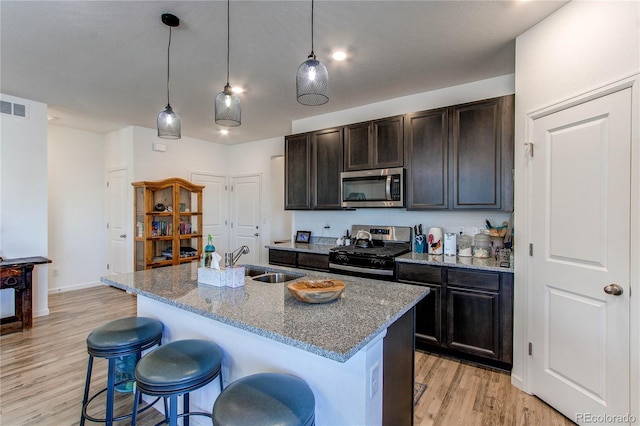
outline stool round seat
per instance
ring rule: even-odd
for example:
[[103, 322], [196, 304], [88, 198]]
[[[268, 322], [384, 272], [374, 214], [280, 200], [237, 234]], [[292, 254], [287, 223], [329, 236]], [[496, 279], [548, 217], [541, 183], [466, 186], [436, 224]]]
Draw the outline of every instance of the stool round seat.
[[210, 382], [220, 373], [223, 354], [221, 349], [217, 344], [204, 340], [189, 339], [175, 341], [164, 345], [156, 349], [143, 358], [137, 365], [135, 372], [136, 383], [141, 392], [150, 395], [162, 396], [171, 394], [188, 392]]
[[112, 321], [92, 331], [87, 338], [87, 349], [89, 354], [96, 357], [108, 358], [125, 355], [143, 350], [155, 345], [159, 342], [162, 336], [162, 323], [156, 319], [143, 317], [130, 317]]
[[289, 426], [300, 425], [313, 425], [315, 421], [315, 399], [312, 391], [305, 381], [295, 376], [273, 373], [261, 373], [239, 379], [227, 386], [214, 403], [212, 417], [214, 426], [267, 425]]

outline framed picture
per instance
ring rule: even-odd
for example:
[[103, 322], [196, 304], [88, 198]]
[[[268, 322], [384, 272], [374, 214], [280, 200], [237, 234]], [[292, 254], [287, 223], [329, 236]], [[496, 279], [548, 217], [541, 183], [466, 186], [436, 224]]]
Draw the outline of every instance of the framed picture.
[[298, 243], [309, 243], [310, 241], [311, 232], [309, 231], [297, 231], [296, 236], [295, 242]]

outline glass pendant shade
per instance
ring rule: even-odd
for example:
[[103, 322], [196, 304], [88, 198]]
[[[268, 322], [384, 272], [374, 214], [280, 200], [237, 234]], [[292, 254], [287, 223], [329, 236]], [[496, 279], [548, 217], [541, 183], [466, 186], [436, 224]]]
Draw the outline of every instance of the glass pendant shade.
[[222, 92], [218, 93], [215, 100], [215, 122], [220, 125], [230, 127], [240, 126], [241, 122], [241, 109], [240, 100], [238, 96], [232, 92], [231, 87], [227, 84]]
[[315, 106], [327, 103], [329, 99], [328, 94], [328, 73], [326, 68], [321, 62], [317, 60], [313, 52], [308, 59], [300, 65], [297, 72], [296, 81], [297, 98], [298, 102], [304, 105]]
[[171, 106], [168, 104], [166, 108], [158, 114], [157, 121], [158, 137], [166, 139], [181, 139], [181, 126], [180, 117], [173, 111]]

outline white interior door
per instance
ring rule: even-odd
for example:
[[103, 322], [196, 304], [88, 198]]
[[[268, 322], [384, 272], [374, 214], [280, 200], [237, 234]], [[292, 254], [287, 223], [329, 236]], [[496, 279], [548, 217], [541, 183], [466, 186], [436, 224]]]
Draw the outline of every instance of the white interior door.
[[251, 252], [242, 256], [238, 264], [253, 264], [260, 263], [261, 231], [260, 225], [261, 209], [260, 191], [261, 183], [261, 179], [260, 175], [252, 175], [248, 176], [232, 177], [231, 207], [232, 213], [232, 225], [231, 229], [232, 239], [231, 249], [234, 250], [243, 245], [247, 245]]
[[227, 182], [226, 177], [203, 173], [192, 172], [190, 178], [191, 182], [196, 184], [206, 186], [203, 190], [203, 232], [204, 242], [203, 247], [207, 242], [207, 236], [211, 233], [216, 252], [224, 259], [224, 253], [229, 250], [228, 237], [228, 199]]
[[[532, 193], [530, 205], [532, 254], [529, 266], [529, 331], [532, 343], [529, 370], [532, 392], [577, 423], [591, 423], [594, 415], [615, 416], [630, 413], [629, 359], [630, 257], [631, 89], [628, 88], [533, 118], [531, 130], [535, 151], [529, 164]], [[615, 283], [623, 292], [619, 295], [608, 294], [604, 287]]]
[[130, 203], [127, 200], [127, 192], [130, 186], [128, 179], [127, 168], [108, 170], [107, 183], [107, 229], [108, 237], [107, 262], [109, 273], [127, 273], [132, 267], [127, 269], [127, 259], [131, 259], [131, 265], [133, 265], [132, 252], [127, 241], [131, 240], [127, 233], [128, 224], [132, 221], [129, 208]]

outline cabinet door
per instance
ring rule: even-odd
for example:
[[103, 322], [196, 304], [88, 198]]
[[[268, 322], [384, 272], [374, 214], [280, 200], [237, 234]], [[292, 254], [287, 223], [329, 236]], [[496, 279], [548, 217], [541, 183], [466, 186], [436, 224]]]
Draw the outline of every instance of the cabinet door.
[[500, 98], [496, 98], [457, 106], [451, 108], [451, 127], [452, 167], [453, 200], [452, 205], [454, 209], [476, 209], [489, 208], [494, 209], [502, 207], [501, 193], [502, 189], [501, 180], [502, 162], [501, 147], [501, 103]]
[[313, 187], [312, 194], [313, 202], [312, 204], [314, 209], [341, 209], [340, 173], [342, 170], [342, 157], [343, 151], [342, 128], [335, 128], [314, 132], [312, 136], [313, 157], [312, 164], [312, 175]]
[[447, 344], [449, 348], [472, 354], [495, 359], [500, 359], [499, 322], [499, 293], [474, 291], [453, 287], [447, 287]]
[[298, 261], [297, 266], [300, 268], [329, 272], [329, 255], [310, 253], [298, 252]]
[[410, 114], [406, 116], [405, 144], [407, 175], [406, 193], [407, 197], [407, 210], [432, 209], [448, 209], [448, 108], [438, 109]]
[[310, 158], [311, 154], [309, 134], [300, 134], [285, 137], [285, 210], [309, 210], [311, 207], [310, 184]]
[[372, 162], [370, 153], [371, 151], [371, 134], [372, 130], [370, 122], [349, 125], [344, 127], [344, 170], [348, 171], [370, 169]]
[[372, 168], [381, 168], [402, 167], [404, 164], [403, 152], [404, 132], [404, 116], [397, 116], [381, 120], [374, 121], [372, 127], [373, 131], [372, 134], [373, 140], [371, 145], [372, 153]]
[[439, 285], [427, 285], [431, 292], [421, 301], [416, 306], [416, 339], [421, 340], [422, 342], [440, 346], [442, 345], [442, 305], [441, 301], [442, 295], [442, 287]]
[[293, 251], [272, 249], [269, 249], [269, 264], [283, 265], [288, 266], [297, 267], [297, 252]]

